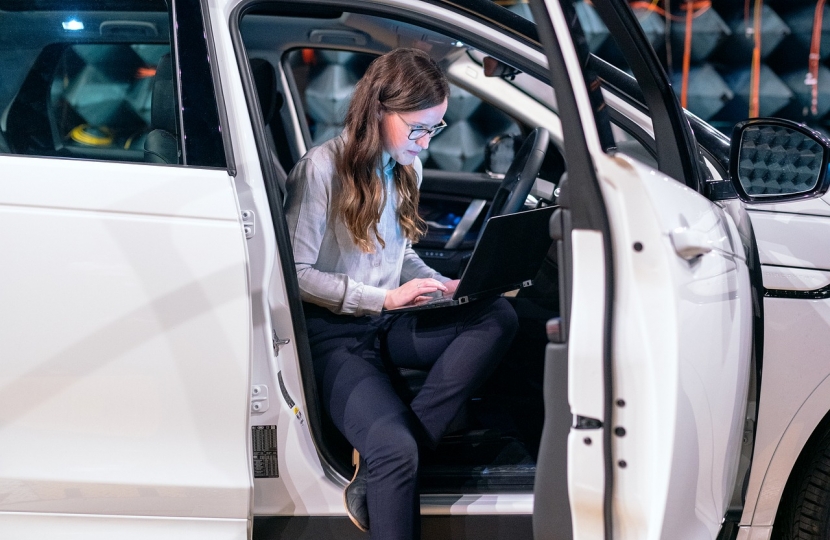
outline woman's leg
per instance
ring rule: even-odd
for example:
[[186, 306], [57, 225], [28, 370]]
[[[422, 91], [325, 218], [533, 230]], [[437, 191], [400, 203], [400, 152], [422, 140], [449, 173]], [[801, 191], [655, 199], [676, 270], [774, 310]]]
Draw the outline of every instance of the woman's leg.
[[379, 318], [326, 315], [310, 308], [307, 312], [307, 323], [319, 389], [323, 404], [336, 426], [360, 453], [367, 465], [367, 499], [369, 511], [370, 534], [373, 539], [410, 540], [420, 537], [420, 520], [417, 486], [418, 448], [411, 429], [417, 424], [411, 412], [394, 392], [375, 345]]
[[511, 305], [502, 297], [456, 307], [405, 313], [392, 320], [383, 334], [383, 352], [395, 366], [429, 371], [425, 384], [410, 405], [433, 447], [437, 444], [448, 426], [465, 402], [493, 370], [509, 347], [518, 328], [518, 319]]

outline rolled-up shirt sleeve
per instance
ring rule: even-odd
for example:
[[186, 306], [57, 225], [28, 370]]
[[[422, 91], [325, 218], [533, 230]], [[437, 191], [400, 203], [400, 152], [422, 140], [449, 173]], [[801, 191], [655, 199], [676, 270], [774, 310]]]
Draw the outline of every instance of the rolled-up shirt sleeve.
[[327, 229], [332, 192], [330, 172], [323, 171], [310, 159], [304, 158], [293, 168], [287, 180], [286, 219], [292, 244], [301, 297], [305, 301], [325, 307], [336, 313], [358, 315], [379, 314], [382, 310], [387, 290], [355, 281], [345, 273], [325, 272], [315, 269]]

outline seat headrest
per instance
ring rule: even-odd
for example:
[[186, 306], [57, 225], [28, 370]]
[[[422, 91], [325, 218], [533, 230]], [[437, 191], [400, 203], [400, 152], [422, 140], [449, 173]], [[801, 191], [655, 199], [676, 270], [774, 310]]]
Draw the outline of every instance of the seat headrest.
[[272, 64], [266, 60], [261, 58], [251, 58], [250, 63], [251, 69], [265, 125], [270, 124], [276, 112], [282, 105], [282, 95], [277, 90], [276, 77], [276, 73]]
[[176, 118], [176, 102], [175, 98], [172, 62], [170, 54], [165, 54], [160, 58], [154, 79], [153, 86], [151, 116], [151, 128], [156, 129], [161, 129], [173, 133], [178, 133]]

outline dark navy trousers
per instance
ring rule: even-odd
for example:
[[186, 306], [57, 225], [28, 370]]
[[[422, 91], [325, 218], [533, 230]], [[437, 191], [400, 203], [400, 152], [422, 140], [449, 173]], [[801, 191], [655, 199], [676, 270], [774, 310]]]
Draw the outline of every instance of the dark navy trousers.
[[[518, 327], [518, 319], [511, 305], [502, 297], [455, 307], [372, 317], [366, 316], [336, 315], [318, 306], [304, 304], [308, 331], [318, 388], [324, 406], [336, 426], [360, 453], [367, 465], [368, 502], [371, 538], [379, 540], [410, 540], [420, 537], [420, 510], [417, 480], [419, 444], [434, 447], [465, 402], [493, 370], [510, 345]], [[423, 386], [408, 407], [394, 390], [386, 369], [400, 367], [430, 371]]]

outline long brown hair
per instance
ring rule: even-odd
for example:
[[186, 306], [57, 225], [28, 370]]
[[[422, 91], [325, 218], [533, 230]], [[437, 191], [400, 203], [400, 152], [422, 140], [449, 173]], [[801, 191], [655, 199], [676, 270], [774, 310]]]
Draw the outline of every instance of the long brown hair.
[[[439, 105], [449, 96], [449, 85], [439, 66], [423, 50], [400, 48], [376, 58], [356, 85], [345, 120], [346, 140], [344, 150], [338, 157], [335, 164], [340, 183], [334, 199], [334, 214], [342, 219], [358, 247], [366, 253], [375, 251], [375, 239], [385, 248], [385, 242], [378, 232], [378, 224], [386, 199], [384, 184], [378, 176], [383, 150], [381, 122], [384, 113], [404, 113], [426, 109]], [[425, 223], [417, 213], [419, 195], [414, 167], [395, 164], [394, 179], [399, 198], [398, 219], [405, 238], [416, 242], [425, 232]]]

